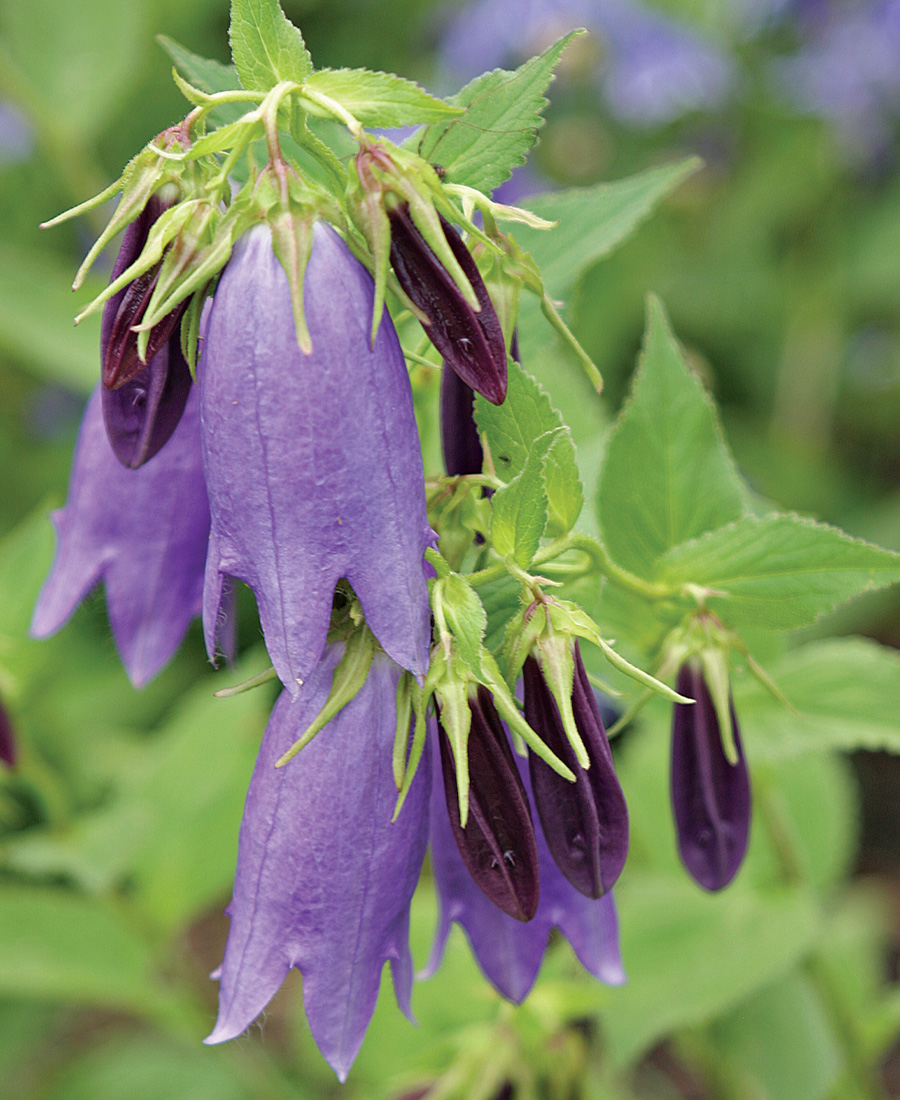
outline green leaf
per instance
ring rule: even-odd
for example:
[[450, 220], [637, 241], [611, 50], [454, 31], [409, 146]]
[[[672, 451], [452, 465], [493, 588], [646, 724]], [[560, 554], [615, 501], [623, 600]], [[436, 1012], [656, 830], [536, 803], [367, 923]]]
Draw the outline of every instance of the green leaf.
[[242, 86], [248, 90], [267, 91], [282, 81], [303, 82], [312, 71], [312, 63], [300, 32], [285, 16], [277, 0], [232, 0], [229, 36], [235, 67]]
[[523, 164], [527, 153], [535, 143], [547, 102], [544, 93], [552, 78], [553, 70], [566, 46], [583, 31], [573, 31], [557, 41], [542, 54], [529, 60], [512, 73], [499, 69], [476, 78], [447, 101], [467, 109], [461, 117], [450, 122], [432, 124], [408, 142], [425, 158], [444, 167], [447, 181], [470, 186], [488, 193], [509, 177], [513, 169]]
[[534, 257], [540, 267], [545, 287], [552, 298], [564, 298], [585, 270], [609, 253], [635, 230], [652, 212], [657, 205], [685, 179], [701, 167], [699, 159], [692, 157], [665, 166], [652, 168], [631, 177], [582, 189], [572, 189], [540, 195], [525, 200], [521, 205], [548, 220], [558, 222], [557, 227], [548, 232], [517, 225], [514, 233], [517, 243]]
[[126, 1008], [144, 1009], [154, 1001], [150, 978], [150, 959], [144, 945], [109, 906], [98, 899], [84, 898], [59, 889], [31, 889], [8, 887], [0, 891], [0, 994], [62, 1002], [114, 1005]]
[[197, 88], [211, 94], [224, 91], [239, 90], [241, 86], [235, 67], [231, 65], [225, 65], [216, 60], [205, 58], [190, 51], [172, 39], [164, 35], [157, 35], [157, 41], [169, 56], [180, 74]]
[[[193, 53], [165, 35], [157, 35], [157, 41], [171, 58], [179, 74], [195, 87], [208, 93], [237, 90], [241, 87], [235, 67]], [[226, 103], [215, 107], [208, 115], [209, 126], [219, 127], [233, 123], [252, 107], [249, 103]]]
[[393, 127], [442, 120], [460, 115], [463, 110], [432, 96], [414, 82], [392, 74], [361, 69], [323, 69], [311, 74], [306, 82], [306, 87], [335, 99], [365, 126], [380, 127]]
[[735, 705], [748, 751], [754, 758], [776, 758], [841, 749], [886, 750], [900, 754], [900, 707], [897, 700], [900, 681], [900, 652], [867, 639], [849, 637], [813, 642], [790, 652], [767, 670], [796, 710], [792, 710], [777, 701], [758, 682], [748, 677], [735, 686]]
[[900, 555], [847, 535], [838, 529], [791, 514], [776, 514], [762, 517], [748, 516], [670, 551], [658, 564], [657, 579], [673, 585], [692, 583], [728, 594], [708, 598], [708, 606], [733, 628], [791, 629], [811, 624], [823, 614], [859, 594], [900, 581]]
[[810, 895], [793, 887], [751, 892], [737, 884], [717, 895], [706, 895], [686, 878], [644, 875], [617, 888], [622, 953], [629, 980], [626, 985], [607, 994], [603, 1022], [611, 1056], [618, 1065], [630, 1064], [657, 1040], [674, 1029], [704, 1023], [789, 970], [808, 951], [818, 934], [819, 917]]
[[474, 673], [480, 672], [480, 658], [481, 646], [487, 624], [487, 615], [479, 597], [472, 587], [458, 574], [453, 573], [440, 582], [442, 607], [446, 623], [456, 639], [456, 647], [460, 655]]
[[597, 504], [602, 535], [612, 559], [630, 571], [644, 577], [652, 577], [657, 560], [671, 548], [739, 517], [743, 511], [743, 487], [724, 441], [714, 405], [698, 379], [690, 372], [670, 329], [661, 303], [651, 296], [648, 303], [647, 334], [631, 396], [620, 413], [611, 432], [599, 479]]
[[69, 265], [48, 254], [0, 243], [0, 351], [16, 361], [39, 380], [58, 383], [76, 392], [89, 394], [99, 377], [100, 316], [92, 316], [74, 329], [73, 322], [74, 315], [103, 289], [103, 283], [89, 278], [76, 294], [71, 291], [73, 272]]
[[821, 1001], [808, 977], [800, 973], [793, 973], [753, 995], [711, 1028], [711, 1040], [724, 1064], [729, 1064], [745, 1086], [747, 1095], [765, 1096], [767, 1100], [821, 1100], [829, 1094], [843, 1066], [840, 1044]]
[[528, 460], [523, 470], [507, 485], [496, 492], [492, 499], [491, 540], [495, 551], [502, 556], [510, 556], [524, 569], [528, 568], [540, 544], [548, 519], [548, 502], [544, 487], [543, 470], [545, 455], [553, 444], [555, 436], [548, 433], [535, 440]]
[[548, 502], [548, 517], [547, 534], [552, 537], [564, 535], [574, 527], [583, 507], [583, 492], [575, 456], [575, 449], [569, 432], [565, 431], [559, 435], [549, 450], [544, 465], [544, 481]]
[[562, 427], [562, 419], [553, 407], [547, 394], [518, 364], [511, 360], [508, 364], [508, 384], [506, 400], [497, 407], [477, 394], [475, 401], [475, 417], [479, 430], [486, 433], [491, 456], [497, 476], [508, 482], [523, 470], [528, 461], [533, 441], [546, 433]]

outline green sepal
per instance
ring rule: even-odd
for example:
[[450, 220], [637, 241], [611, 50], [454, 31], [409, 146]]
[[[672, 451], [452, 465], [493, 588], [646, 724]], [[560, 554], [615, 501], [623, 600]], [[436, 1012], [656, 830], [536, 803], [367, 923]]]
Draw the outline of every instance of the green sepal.
[[699, 657], [707, 687], [711, 697], [718, 721], [720, 738], [726, 759], [733, 766], [738, 763], [738, 756], [733, 725], [731, 717], [731, 695], [729, 670], [726, 650], [716, 647], [707, 647], [700, 651]]
[[239, 684], [217, 690], [213, 693], [216, 698], [231, 698], [277, 679], [278, 675], [273, 665], [268, 669], [247, 679]]
[[107, 301], [161, 261], [166, 247], [182, 230], [194, 215], [198, 205], [209, 207], [209, 202], [204, 199], [195, 199], [177, 204], [164, 211], [151, 228], [142, 252], [131, 265], [127, 268], [100, 293], [75, 319], [76, 325], [88, 316], [100, 310]]
[[457, 793], [461, 827], [465, 828], [468, 815], [468, 795], [469, 779], [467, 746], [471, 723], [471, 713], [468, 702], [469, 684], [473, 681], [468, 669], [451, 649], [448, 656], [437, 646], [433, 652], [426, 685], [431, 687], [438, 703], [440, 724], [448, 739], [455, 760]]
[[[53, 226], [66, 219], [86, 212], [121, 190], [121, 198], [107, 225], [89, 250], [73, 281], [73, 290], [79, 289], [92, 265], [109, 242], [140, 215], [152, 194], [168, 182], [173, 182], [177, 177], [167, 159], [160, 155], [160, 150], [151, 143], [128, 163], [118, 182], [93, 199], [46, 223], [46, 227]], [[170, 131], [164, 131], [156, 140], [166, 139], [170, 145], [174, 142]]]
[[181, 322], [181, 345], [182, 353], [188, 365], [192, 378], [196, 382], [196, 368], [197, 362], [201, 319], [209, 288], [209, 286], [196, 292], [191, 298], [187, 306]]
[[481, 681], [491, 690], [497, 711], [507, 723], [513, 733], [518, 735], [532, 750], [562, 777], [574, 782], [575, 776], [571, 769], [554, 754], [525, 720], [521, 714], [492, 654], [484, 648], [482, 655], [482, 667], [486, 677]]
[[683, 696], [655, 677], [627, 661], [603, 638], [597, 625], [588, 614], [575, 604], [568, 601], [554, 601], [549, 611], [555, 629], [586, 639], [596, 645], [601, 651], [606, 659], [619, 671], [672, 702], [693, 703], [692, 699]]
[[[396, 820], [406, 799], [421, 760], [426, 740], [426, 699], [420, 687], [410, 677], [412, 703], [415, 719], [412, 742], [409, 746], [409, 753], [405, 765], [402, 782], [399, 786], [398, 798], [391, 821]], [[407, 718], [406, 737], [408, 741], [409, 722]], [[400, 727], [398, 715], [398, 737]]]
[[445, 631], [452, 635], [455, 651], [476, 678], [482, 675], [480, 658], [483, 639], [487, 624], [487, 616], [479, 596], [463, 577], [456, 573], [450, 573], [431, 582], [431, 603], [441, 636]]
[[582, 768], [589, 769], [590, 763], [584, 743], [577, 728], [572, 707], [572, 697], [574, 678], [574, 661], [570, 636], [557, 633], [546, 633], [539, 638], [537, 645], [539, 660], [544, 678], [556, 702], [567, 737]]
[[408, 671], [403, 671], [398, 681], [395, 703], [396, 707], [396, 725], [392, 759], [392, 767], [394, 779], [398, 792], [402, 789], [407, 763], [407, 755], [409, 747], [409, 734], [412, 711], [412, 686], [414, 680]]
[[326, 702], [315, 719], [302, 735], [276, 762], [276, 767], [283, 767], [356, 696], [366, 681], [377, 647], [377, 642], [367, 626], [351, 632], [345, 644], [345, 650], [334, 671], [332, 683]]

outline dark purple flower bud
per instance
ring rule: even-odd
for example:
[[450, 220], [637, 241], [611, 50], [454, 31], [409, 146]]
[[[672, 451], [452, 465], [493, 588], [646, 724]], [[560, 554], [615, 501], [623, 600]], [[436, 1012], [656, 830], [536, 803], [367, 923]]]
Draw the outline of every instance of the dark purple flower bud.
[[596, 700], [575, 641], [572, 708], [576, 726], [591, 762], [588, 770], [582, 768], [567, 737], [560, 712], [537, 660], [529, 655], [524, 666], [525, 718], [550, 748], [577, 775], [574, 783], [567, 781], [531, 752], [528, 758], [534, 797], [546, 840], [557, 866], [570, 883], [585, 896], [597, 898], [606, 893], [618, 879], [627, 857], [629, 832], [627, 806], [614, 768], [610, 747]]
[[177, 335], [162, 347], [140, 372], [118, 388], [102, 390], [103, 415], [108, 438], [113, 451], [122, 464], [135, 470], [153, 457], [171, 437], [183, 414], [192, 386], [192, 378]]
[[10, 768], [15, 766], [18, 754], [15, 736], [10, 718], [4, 707], [0, 701], [0, 761]]
[[500, 324], [487, 290], [470, 252], [453, 227], [441, 216], [441, 224], [449, 246], [471, 285], [481, 309], [477, 312], [466, 302], [457, 286], [433, 252], [412, 220], [408, 204], [403, 203], [388, 212], [391, 228], [390, 260], [400, 285], [411, 300], [429, 319], [428, 336], [445, 361], [467, 385], [495, 404], [502, 404], [506, 394], [507, 378], [505, 342]]
[[[621, 984], [625, 977], [619, 945], [618, 924], [612, 891], [599, 899], [585, 898], [564, 878], [552, 858], [540, 829], [536, 830], [540, 875], [540, 899], [535, 917], [529, 923], [518, 922], [496, 908], [473, 881], [460, 856], [447, 815], [444, 795], [435, 783], [431, 798], [431, 847], [433, 871], [440, 902], [440, 921], [425, 976], [438, 968], [453, 921], [464, 927], [479, 966], [499, 993], [517, 1004], [524, 1000], [535, 982], [551, 930], [555, 928], [568, 940], [583, 967], [597, 979], [610, 984]], [[515, 761], [527, 793], [530, 783], [527, 765], [518, 756]]]
[[[151, 331], [145, 361], [139, 359], [137, 347], [138, 334], [131, 329], [141, 321], [157, 281], [159, 266], [158, 264], [111, 298], [104, 307], [101, 329], [102, 379], [105, 388], [116, 389], [126, 384], [146, 367], [177, 333], [177, 326], [189, 299], [178, 306]], [[153, 194], [140, 215], [126, 228], [111, 278], [112, 282], [137, 259], [143, 249], [153, 225], [171, 204]]]
[[748, 771], [744, 758], [735, 711], [731, 705], [732, 728], [738, 760], [730, 765], [724, 753], [716, 710], [699, 665], [685, 665], [680, 669], [677, 680], [677, 692], [695, 699], [694, 705], [674, 704], [671, 764], [671, 798], [681, 859], [691, 876], [702, 886], [711, 891], [722, 889], [734, 878], [744, 857], [748, 841], [751, 812], [751, 795]]
[[441, 435], [444, 463], [447, 474], [451, 476], [461, 476], [482, 473], [483, 453], [473, 412], [474, 392], [459, 376], [456, 372], [445, 367], [441, 377]]
[[468, 819], [465, 828], [461, 827], [457, 791], [455, 762], [447, 735], [439, 723], [439, 736], [445, 796], [450, 823], [461, 857], [472, 878], [485, 895], [505, 913], [519, 921], [528, 921], [534, 916], [539, 900], [539, 878], [537, 848], [528, 800], [502, 725], [489, 691], [479, 684], [476, 695], [470, 698], [471, 724], [468, 741], [469, 789]]

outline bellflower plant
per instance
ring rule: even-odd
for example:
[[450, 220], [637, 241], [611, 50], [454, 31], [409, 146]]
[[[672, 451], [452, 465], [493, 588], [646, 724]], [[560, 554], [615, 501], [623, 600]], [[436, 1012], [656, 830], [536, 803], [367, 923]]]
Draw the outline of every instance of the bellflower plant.
[[[538, 348], [547, 380], [584, 370], [582, 432], [588, 436], [602, 377], [565, 322], [565, 299], [585, 272], [697, 164], [659, 166], [632, 181], [537, 199], [540, 214], [489, 198], [536, 143], [550, 78], [574, 31], [514, 72], [488, 72], [445, 102], [395, 74], [314, 68], [302, 38], [273, 0], [232, 0], [233, 71], [171, 47], [189, 112], [130, 161], [119, 181], [76, 213], [122, 194], [75, 282], [118, 231], [126, 231], [112, 280], [81, 316], [103, 309], [101, 385], [90, 400], [77, 443], [67, 504], [55, 517], [59, 548], [31, 621], [36, 637], [58, 631], [92, 587], [104, 581], [113, 636], [132, 681], [143, 685], [172, 656], [193, 616], [201, 612], [208, 655], [228, 649], [234, 582], [252, 589], [272, 668], [222, 695], [281, 680], [244, 805], [212, 1045], [238, 1037], [262, 1013], [291, 969], [299, 970], [312, 1038], [342, 1081], [349, 1074], [373, 1012], [386, 960], [400, 1009], [411, 1014], [410, 906], [429, 839], [440, 915], [429, 971], [439, 963], [453, 922], [461, 925], [488, 980], [503, 997], [519, 1003], [532, 988], [555, 927], [590, 974], [614, 986], [625, 978], [612, 884], [627, 877], [629, 814], [585, 663], [602, 656], [622, 686], [640, 685], [616, 725], [633, 723], [652, 692], [674, 703], [672, 798], [683, 862], [703, 887], [719, 890], [733, 878], [748, 846], [750, 785], [728, 689], [729, 650], [779, 698], [739, 635], [743, 629], [805, 626], [849, 594], [900, 578], [898, 557], [791, 515], [751, 511], [706, 393], [688, 368], [658, 302], [649, 303], [648, 340], [634, 392], [602, 447], [575, 448], [572, 432], [527, 367]], [[680, 100], [682, 65], [664, 63], [672, 35], [613, 33], [626, 5], [583, 1], [576, 8], [609, 25], [618, 58], [639, 38], [664, 79], [620, 94], [657, 120], [724, 94], [729, 76], [711, 62]], [[439, 369], [446, 475], [426, 476], [417, 423], [435, 424]], [[606, 638], [602, 623], [616, 630], [657, 676], [627, 661]], [[521, 22], [574, 5], [530, 3]], [[496, 1091], [515, 1079], [508, 1063], [486, 1080]], [[402, 146], [390, 143], [384, 129], [417, 126]], [[491, 0], [472, 9], [495, 17], [508, 9]], [[0, 760], [13, 755], [0, 720]]]

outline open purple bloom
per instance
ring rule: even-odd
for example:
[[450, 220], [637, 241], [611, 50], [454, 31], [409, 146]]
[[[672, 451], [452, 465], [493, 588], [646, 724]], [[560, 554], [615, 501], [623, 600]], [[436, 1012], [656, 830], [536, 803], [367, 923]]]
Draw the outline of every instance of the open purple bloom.
[[269, 721], [249, 790], [241, 830], [229, 936], [220, 975], [220, 1011], [209, 1044], [229, 1040], [244, 1031], [269, 1002], [292, 966], [302, 971], [304, 1004], [312, 1034], [326, 1060], [343, 1081], [357, 1053], [376, 1002], [383, 963], [390, 958], [398, 1003], [409, 1016], [412, 970], [408, 941], [409, 905], [422, 865], [427, 838], [430, 758], [426, 753], [397, 821], [391, 822], [397, 795], [391, 763], [395, 728], [395, 700], [400, 668], [383, 654], [377, 654], [364, 687], [291, 763], [276, 770], [275, 763], [316, 716], [326, 699], [343, 646], [329, 645], [296, 699], [283, 691]]
[[671, 796], [680, 856], [687, 870], [700, 885], [711, 891], [722, 889], [735, 877], [746, 852], [751, 816], [751, 796], [748, 770], [744, 758], [736, 716], [732, 706], [731, 719], [738, 760], [733, 766], [726, 760], [715, 709], [700, 666], [689, 664], [682, 667], [677, 678], [677, 692], [695, 699], [694, 705], [674, 703], [671, 761]]
[[298, 347], [288, 280], [273, 252], [270, 230], [262, 225], [241, 237], [219, 282], [210, 314], [200, 369], [204, 464], [213, 519], [204, 592], [204, 621], [208, 650], [212, 656], [224, 580], [230, 576], [246, 582], [256, 594], [267, 648], [282, 681], [293, 695], [318, 663], [324, 648], [336, 582], [346, 577], [360, 600], [367, 622], [387, 655], [419, 677], [427, 670], [431, 625], [422, 555], [434, 536], [427, 524], [421, 454], [406, 365], [392, 324], [385, 310], [373, 348], [369, 339], [374, 293], [373, 280], [332, 228], [317, 222], [304, 285], [304, 308], [313, 349], [308, 356]]
[[200, 612], [204, 566], [209, 534], [209, 512], [201, 464], [198, 395], [192, 392], [183, 417], [168, 446], [154, 461], [136, 471], [124, 468], [113, 453], [104, 428], [99, 386], [89, 401], [76, 445], [66, 507], [52, 516], [59, 536], [55, 560], [37, 601], [31, 626], [32, 636], [45, 637], [61, 629], [84, 597], [101, 579], [105, 582], [108, 613], [117, 648], [132, 682], [138, 687], [153, 677], [174, 654], [193, 616]]
[[627, 856], [629, 828], [626, 802], [613, 765], [612, 755], [595, 695], [588, 680], [576, 641], [574, 645], [573, 715], [590, 761], [589, 770], [581, 767], [565, 732], [560, 712], [536, 658], [529, 656], [524, 665], [525, 718], [550, 748], [576, 774], [575, 784], [565, 780], [532, 752], [528, 758], [533, 794], [549, 849], [561, 873], [582, 894], [595, 899], [608, 891], [619, 877]]
[[472, 287], [480, 308], [477, 312], [467, 303], [458, 287], [427, 243], [412, 219], [408, 204], [403, 203], [388, 212], [391, 228], [391, 263], [402, 289], [429, 320], [426, 330], [430, 340], [443, 357], [445, 364], [458, 374], [462, 381], [494, 404], [501, 404], [505, 398], [507, 385], [506, 347], [501, 327], [486, 287], [470, 252], [452, 225], [441, 216], [440, 221], [447, 242]]
[[512, 754], [506, 733], [487, 688], [480, 684], [476, 693], [469, 700], [471, 723], [467, 747], [469, 775], [468, 816], [464, 829], [460, 823], [456, 768], [449, 741], [440, 723], [438, 727], [443, 780], [448, 820], [461, 857], [473, 880], [489, 899], [505, 913], [519, 921], [531, 920], [537, 908], [539, 893], [538, 857], [529, 802]]
[[[551, 930], [557, 927], [572, 946], [582, 965], [600, 981], [620, 985], [625, 979], [619, 947], [617, 917], [611, 892], [598, 899], [584, 897], [564, 878], [552, 858], [540, 829], [535, 829], [540, 871], [540, 897], [535, 917], [525, 924], [500, 911], [474, 882], [460, 856], [447, 816], [443, 793], [435, 783], [431, 800], [431, 845], [433, 870], [440, 901], [440, 921], [426, 975], [434, 973], [440, 962], [454, 920], [464, 928], [476, 958], [486, 977], [502, 995], [518, 1004], [527, 996], [537, 977]], [[525, 762], [515, 758], [525, 789], [530, 792], [530, 780]]]

